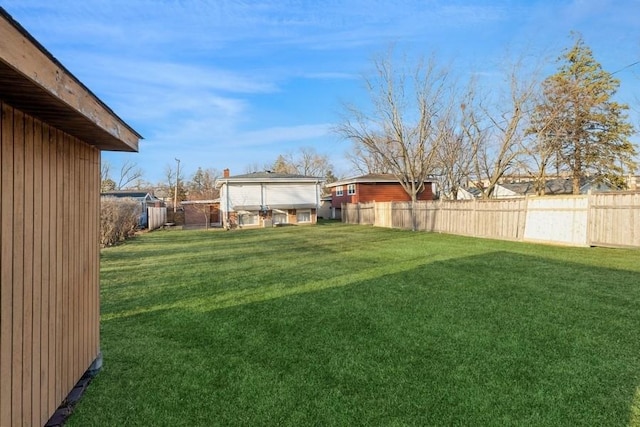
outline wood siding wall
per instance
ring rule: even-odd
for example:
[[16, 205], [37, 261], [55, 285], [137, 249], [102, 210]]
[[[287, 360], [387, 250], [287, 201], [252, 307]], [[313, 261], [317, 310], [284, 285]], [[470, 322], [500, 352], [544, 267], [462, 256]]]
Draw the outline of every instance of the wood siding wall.
[[[407, 193], [400, 184], [387, 183], [389, 184], [382, 183], [374, 184], [360, 183], [356, 185], [356, 195], [353, 196], [362, 202], [374, 201], [378, 202], [397, 201], [410, 201], [411, 197]], [[433, 200], [433, 195], [430, 182], [425, 187], [425, 189], [418, 196], [418, 200]]]
[[0, 230], [1, 249], [0, 266], [1, 282], [0, 305], [0, 426], [44, 425], [99, 353], [99, 150], [14, 108], [0, 102], [1, 111], [0, 130], [1, 145], [0, 156], [1, 175]]
[[[399, 183], [356, 183], [356, 194], [352, 195], [347, 195], [347, 185], [343, 185], [343, 196], [337, 196], [336, 191], [336, 187], [332, 188], [332, 206], [338, 208], [344, 203], [386, 202], [395, 201], [393, 202], [411, 201], [411, 198]], [[433, 200], [432, 183], [425, 183], [425, 189], [418, 196], [418, 200], [425, 201]]]

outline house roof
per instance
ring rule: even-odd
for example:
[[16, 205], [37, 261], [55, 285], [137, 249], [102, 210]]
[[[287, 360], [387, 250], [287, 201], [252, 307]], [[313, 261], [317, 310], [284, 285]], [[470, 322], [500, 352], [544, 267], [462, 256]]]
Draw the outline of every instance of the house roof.
[[[573, 186], [572, 179], [568, 178], [556, 178], [554, 179], [550, 179], [545, 182], [545, 195], [567, 195], [573, 193]], [[536, 193], [535, 186], [533, 181], [527, 181], [525, 182], [497, 184], [504, 188], [520, 195], [533, 195]], [[590, 189], [594, 189], [597, 191], [607, 191], [611, 189], [611, 186], [606, 183], [596, 183], [592, 180], [587, 178], [582, 178], [580, 184], [580, 192], [585, 193]]]
[[[395, 175], [391, 174], [366, 174], [359, 176], [353, 177], [340, 180], [327, 184], [326, 187], [330, 188], [342, 185], [345, 185], [357, 183], [399, 183], [398, 179]], [[432, 182], [429, 180], [425, 180], [425, 182]]]
[[292, 183], [297, 182], [312, 183], [323, 182], [325, 178], [293, 174], [276, 173], [269, 171], [264, 171], [262, 172], [257, 172], [232, 176], [219, 178], [216, 181], [215, 187], [218, 188], [227, 183], [259, 183], [263, 182], [282, 183]]
[[144, 191], [132, 190], [117, 190], [113, 191], [102, 192], [100, 196], [107, 197], [127, 198], [142, 199], [147, 199], [151, 200], [157, 198], [150, 193]]
[[219, 204], [220, 202], [220, 198], [215, 198], [217, 199], [213, 199], [193, 200], [189, 200], [181, 201], [182, 206], [183, 205], [189, 205], [210, 204]]
[[317, 180], [322, 178], [317, 177], [307, 176], [299, 174], [293, 174], [279, 173], [268, 171], [262, 171], [260, 172], [256, 172], [245, 174], [235, 175], [228, 178], [229, 179], [310, 179]]
[[479, 197], [482, 195], [482, 191], [479, 189], [475, 187], [460, 187], [459, 189], [460, 191], [464, 191], [468, 193], [472, 196], [475, 197]]
[[31, 35], [0, 6], [0, 100], [101, 150], [126, 151], [138, 151], [138, 142], [142, 137], [118, 116], [71, 73]]

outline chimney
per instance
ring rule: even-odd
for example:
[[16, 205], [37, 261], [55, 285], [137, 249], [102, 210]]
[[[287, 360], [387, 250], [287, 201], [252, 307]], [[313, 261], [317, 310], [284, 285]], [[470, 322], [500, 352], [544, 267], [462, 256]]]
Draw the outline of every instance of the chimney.
[[227, 168], [223, 170], [223, 177], [225, 178], [229, 178], [230, 174], [230, 170]]

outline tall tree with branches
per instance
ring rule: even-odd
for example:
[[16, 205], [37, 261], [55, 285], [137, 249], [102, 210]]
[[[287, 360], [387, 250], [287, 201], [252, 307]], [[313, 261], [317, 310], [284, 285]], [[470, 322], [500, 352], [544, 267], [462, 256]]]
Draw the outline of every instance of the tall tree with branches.
[[121, 166], [119, 173], [119, 177], [116, 186], [116, 190], [121, 190], [127, 188], [134, 183], [139, 179], [143, 177], [144, 173], [137, 163], [126, 160]]
[[111, 178], [112, 164], [108, 161], [103, 159], [101, 163], [101, 191], [110, 191], [134, 188], [138, 189], [147, 184], [143, 179], [144, 173], [142, 169], [134, 162], [128, 161], [128, 160], [122, 163], [118, 172], [119, 175], [117, 181]]
[[279, 173], [296, 174], [320, 177], [326, 176], [327, 172], [331, 170], [332, 166], [327, 155], [319, 154], [313, 147], [300, 147], [297, 151], [286, 154], [281, 154], [277, 157], [272, 166], [272, 170]]
[[560, 64], [558, 72], [545, 80], [543, 84], [543, 100], [535, 109], [532, 128], [547, 149], [555, 153], [559, 162], [567, 168], [571, 176], [573, 193], [578, 195], [583, 178], [590, 177], [598, 181], [606, 180], [619, 187], [624, 187], [624, 174], [635, 170], [636, 165], [634, 161], [636, 150], [629, 138], [635, 130], [628, 120], [627, 111], [629, 107], [612, 99], [621, 83], [612, 74], [602, 69], [601, 64], [595, 60], [592, 50], [586, 45], [580, 35], [574, 34], [575, 42], [558, 60]]
[[475, 80], [472, 78], [459, 101], [459, 110], [452, 112], [450, 122], [444, 123], [445, 129], [445, 137], [443, 143], [437, 147], [437, 156], [438, 170], [437, 177], [441, 192], [440, 197], [449, 199], [456, 200], [461, 188], [467, 184], [472, 175], [473, 165], [483, 141], [483, 135], [478, 128], [473, 126], [474, 114], [473, 106], [477, 106], [476, 99], [477, 94]]
[[[387, 55], [373, 59], [374, 73], [364, 79], [366, 88], [370, 99], [370, 108], [365, 110], [352, 105], [346, 105], [343, 121], [336, 128], [337, 133], [354, 144], [355, 151], [368, 158], [370, 164], [374, 164], [393, 174], [414, 203], [425, 187], [425, 183], [437, 170], [437, 149], [447, 137], [447, 127], [442, 125], [448, 121], [451, 110], [449, 71], [438, 66], [433, 58], [427, 61], [419, 61], [416, 66], [405, 61], [397, 63], [391, 50]], [[414, 217], [414, 230], [417, 225]]]
[[496, 96], [475, 96], [466, 108], [462, 128], [463, 132], [474, 152], [472, 167], [473, 174], [476, 179], [476, 186], [481, 192], [483, 198], [491, 198], [497, 185], [504, 176], [517, 169], [522, 157], [527, 139], [527, 130], [529, 126], [529, 112], [532, 108], [538, 92], [538, 82], [534, 77], [525, 75], [525, 62], [521, 59], [505, 65], [505, 86], [497, 91]]

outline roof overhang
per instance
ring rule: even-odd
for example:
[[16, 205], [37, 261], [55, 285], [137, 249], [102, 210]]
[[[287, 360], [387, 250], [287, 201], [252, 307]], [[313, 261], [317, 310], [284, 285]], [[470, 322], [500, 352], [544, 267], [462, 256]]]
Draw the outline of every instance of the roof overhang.
[[241, 210], [248, 211], [259, 211], [264, 209], [268, 211], [279, 211], [291, 209], [313, 209], [317, 208], [317, 205], [312, 203], [299, 203], [297, 204], [270, 204], [265, 206], [257, 205], [237, 205], [233, 206], [233, 210], [237, 211]]
[[119, 117], [61, 64], [36, 40], [8, 14], [0, 7], [0, 100], [101, 150], [138, 152], [138, 143], [142, 137]]
[[220, 203], [220, 199], [218, 197], [217, 199], [197, 200], [191, 200], [181, 201], [181, 204], [186, 205], [208, 205]]
[[[372, 178], [366, 177], [355, 177], [336, 181], [332, 183], [326, 184], [326, 187], [329, 188], [346, 185], [359, 183], [364, 184], [399, 184], [400, 180], [394, 177], [384, 178], [376, 177]], [[428, 179], [424, 179], [424, 183], [429, 183], [434, 182], [432, 178]]]
[[214, 188], [219, 189], [225, 185], [260, 184], [313, 184], [315, 185], [324, 182], [323, 178], [310, 177], [306, 178], [252, 178], [240, 177], [236, 178], [232, 177], [220, 178], [215, 182]]

